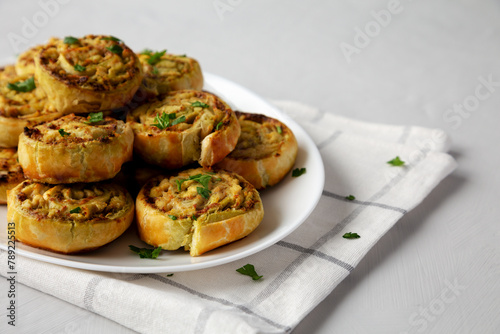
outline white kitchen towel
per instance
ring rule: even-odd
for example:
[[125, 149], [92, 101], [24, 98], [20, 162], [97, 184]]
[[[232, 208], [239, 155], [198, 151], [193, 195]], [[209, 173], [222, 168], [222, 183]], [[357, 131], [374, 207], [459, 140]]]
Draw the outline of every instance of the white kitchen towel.
[[[420, 203], [456, 166], [454, 159], [446, 153], [449, 143], [448, 138], [441, 130], [365, 123], [344, 118], [290, 101], [274, 101], [275, 105], [297, 120], [311, 136], [320, 150], [325, 165], [326, 183], [319, 203], [308, 219], [288, 237], [265, 250], [235, 262], [207, 269], [170, 274], [120, 274], [96, 272], [68, 268], [18, 256], [17, 269], [19, 282], [101, 315], [141, 333], [218, 333], [288, 333], [348, 275], [376, 242], [404, 215]], [[247, 263], [253, 264], [263, 279], [255, 281], [234, 271]], [[405, 162], [405, 166], [395, 167], [385, 163], [398, 156]], [[357, 232], [361, 238], [352, 240], [341, 237], [347, 232]], [[1, 251], [0, 263], [7, 263], [6, 252]], [[1, 275], [6, 276], [7, 268], [2, 264]], [[354, 200], [345, 199], [349, 195], [355, 196]]]

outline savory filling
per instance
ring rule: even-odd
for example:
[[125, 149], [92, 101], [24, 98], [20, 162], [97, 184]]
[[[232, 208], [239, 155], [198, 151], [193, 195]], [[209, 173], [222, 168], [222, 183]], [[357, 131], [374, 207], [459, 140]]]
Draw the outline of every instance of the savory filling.
[[25, 128], [24, 133], [29, 137], [35, 140], [50, 144], [65, 143], [82, 143], [92, 141], [104, 143], [111, 141], [115, 137], [120, 136], [124, 130], [124, 123], [109, 117], [102, 118], [102, 113], [96, 113], [86, 117], [71, 115], [66, 116], [53, 121], [42, 124], [33, 128]]
[[139, 107], [129, 115], [134, 121], [141, 124], [141, 130], [149, 134], [158, 134], [164, 130], [181, 132], [194, 127], [200, 129], [200, 135], [202, 139], [212, 132], [220, 129], [225, 121], [230, 119], [225, 106], [221, 103], [214, 102], [214, 98], [206, 93], [192, 90], [185, 90], [176, 92], [168, 95], [162, 100], [143, 107]]
[[241, 133], [235, 149], [229, 154], [229, 157], [235, 159], [252, 159], [259, 160], [271, 156], [277, 152], [278, 152], [284, 140], [283, 128], [275, 122], [271, 122], [263, 120], [265, 117], [256, 114], [257, 117], [248, 116], [250, 117], [240, 116], [239, 121], [241, 128]]
[[7, 182], [24, 179], [23, 173], [22, 169], [17, 160], [18, 156], [16, 148], [0, 148], [0, 183]]
[[38, 218], [54, 218], [62, 221], [66, 221], [70, 222], [75, 221], [79, 222], [83, 221], [109, 219], [115, 219], [121, 216], [129, 210], [132, 204], [131, 200], [123, 189], [113, 184], [100, 184], [96, 183], [68, 185], [51, 185], [25, 181], [16, 198], [20, 203], [19, 207], [25, 212]]
[[[32, 76], [35, 72], [35, 58], [38, 54], [46, 45], [38, 45], [27, 50], [19, 55], [17, 59], [16, 66], [16, 72], [20, 75], [31, 74]], [[51, 38], [47, 44], [55, 44], [60, 40], [57, 38]]]
[[13, 66], [7, 66], [7, 67], [0, 69], [0, 116], [13, 118], [17, 117], [30, 116], [36, 115], [49, 108], [46, 95], [42, 89], [36, 87], [36, 83], [32, 74], [19, 76], [17, 75]]
[[[159, 210], [163, 212], [173, 219], [187, 219], [198, 220], [199, 217], [207, 219], [211, 222], [210, 216], [224, 213], [231, 214], [232, 211], [235, 214], [252, 209], [259, 200], [255, 191], [249, 188], [247, 183], [224, 171], [219, 171], [216, 174], [197, 169], [187, 173], [181, 173], [177, 176], [160, 180], [150, 186], [147, 190], [146, 196], [149, 203]], [[229, 218], [220, 216], [219, 220]]]
[[67, 37], [63, 40], [55, 44], [49, 45], [42, 50], [40, 54], [40, 59], [41, 65], [47, 68], [53, 76], [66, 83], [76, 85], [84, 89], [88, 89], [100, 91], [112, 90], [125, 83], [135, 76], [138, 70], [137, 63], [138, 60], [136, 56], [123, 42], [116, 38], [108, 36], [98, 36], [90, 35], [82, 38]]
[[192, 66], [193, 59], [183, 56], [179, 56], [170, 54], [166, 54], [164, 52], [153, 52], [149, 50], [145, 50], [140, 54], [138, 56], [143, 68], [145, 75], [155, 78], [160, 78], [164, 82], [171, 82], [189, 73], [193, 70], [193, 64]]

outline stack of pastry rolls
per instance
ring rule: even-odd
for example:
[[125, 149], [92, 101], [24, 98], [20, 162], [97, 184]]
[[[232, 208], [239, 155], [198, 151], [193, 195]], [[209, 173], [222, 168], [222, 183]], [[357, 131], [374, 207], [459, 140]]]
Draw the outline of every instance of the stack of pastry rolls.
[[[66, 254], [88, 251], [102, 246], [117, 238], [136, 220], [140, 238], [147, 244], [167, 250], [183, 248], [196, 256], [244, 237], [256, 229], [263, 219], [264, 209], [258, 190], [277, 184], [292, 169], [297, 153], [297, 143], [291, 130], [278, 120], [266, 116], [233, 111], [224, 100], [203, 90], [203, 76], [198, 62], [189, 57], [148, 50], [136, 54], [118, 38], [111, 36], [89, 35], [81, 38], [55, 38], [20, 55], [16, 64], [0, 69], [0, 127], [4, 134], [0, 140], [0, 180], [9, 179], [10, 183], [2, 188], [0, 183], [0, 198], [7, 188], [8, 221], [15, 223], [17, 240], [32, 246]], [[142, 179], [135, 202], [128, 190], [133, 182], [115, 182], [123, 165], [132, 159], [139, 168], [133, 169], [134, 175], [125, 174], [125, 178]], [[155, 170], [154, 176], [145, 170]]]

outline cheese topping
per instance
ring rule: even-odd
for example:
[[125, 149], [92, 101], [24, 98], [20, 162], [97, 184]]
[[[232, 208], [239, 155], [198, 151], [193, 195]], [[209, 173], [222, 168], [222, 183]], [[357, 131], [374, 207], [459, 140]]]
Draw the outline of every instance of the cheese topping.
[[39, 183], [33, 183], [29, 181], [25, 181], [17, 194], [17, 201], [19, 201], [20, 207], [24, 212], [39, 218], [52, 218], [67, 222], [112, 219], [118, 218], [128, 211], [133, 204], [132, 200], [125, 190], [117, 185], [105, 183], [96, 183], [68, 185], [51, 185]]
[[76, 43], [72, 44], [67, 44], [62, 41], [47, 45], [40, 53], [40, 63], [50, 71], [53, 76], [70, 85], [75, 85], [85, 89], [104, 91], [115, 89], [137, 75], [137, 66], [138, 60], [136, 55], [123, 42], [114, 41], [106, 36], [101, 36], [89, 35], [78, 39]]

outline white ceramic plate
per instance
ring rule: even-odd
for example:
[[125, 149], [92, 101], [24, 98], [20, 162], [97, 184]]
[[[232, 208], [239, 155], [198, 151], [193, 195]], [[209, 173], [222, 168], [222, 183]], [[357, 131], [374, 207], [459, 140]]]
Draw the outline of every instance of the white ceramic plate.
[[[187, 271], [211, 267], [237, 260], [258, 252], [272, 245], [287, 236], [306, 220], [318, 202], [324, 186], [324, 166], [317, 147], [301, 127], [291, 119], [250, 91], [230, 81], [205, 72], [205, 89], [216, 94], [225, 100], [236, 110], [263, 114], [279, 119], [290, 127], [297, 138], [299, 150], [295, 167], [306, 167], [307, 173], [295, 179], [289, 174], [276, 186], [261, 191], [265, 214], [263, 221], [255, 231], [245, 238], [207, 253], [199, 257], [192, 257], [182, 250], [176, 251], [165, 251], [156, 259], [142, 259], [130, 251], [128, 246], [149, 247], [138, 238], [135, 228], [131, 228], [117, 240], [91, 253], [79, 255], [66, 255], [54, 253], [31, 247], [17, 242], [16, 249], [17, 254], [42, 261], [75, 268], [99, 271], [127, 273], [150, 273]], [[6, 206], [0, 206], [0, 249], [7, 249]]]

